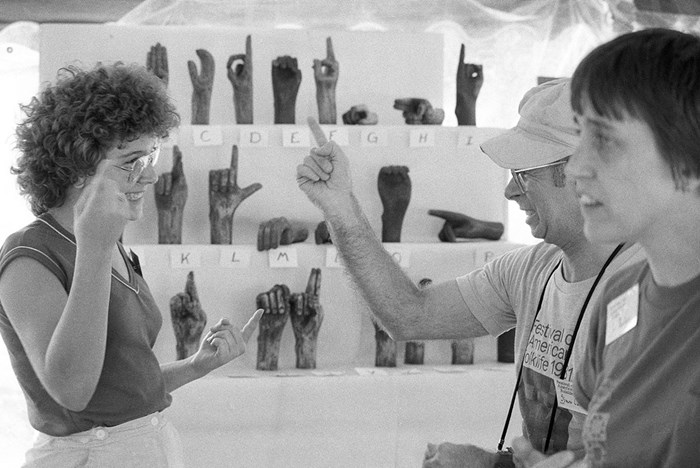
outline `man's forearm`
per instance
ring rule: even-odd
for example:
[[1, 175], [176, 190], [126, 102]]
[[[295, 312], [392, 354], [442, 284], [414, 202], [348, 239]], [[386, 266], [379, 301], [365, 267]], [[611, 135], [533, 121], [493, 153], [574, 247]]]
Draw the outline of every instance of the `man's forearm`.
[[386, 251], [372, 229], [354, 195], [350, 195], [346, 206], [331, 213], [325, 213], [332, 240], [339, 252], [346, 269], [373, 313], [395, 340], [404, 340], [414, 336], [423, 316], [422, 296], [420, 291]]

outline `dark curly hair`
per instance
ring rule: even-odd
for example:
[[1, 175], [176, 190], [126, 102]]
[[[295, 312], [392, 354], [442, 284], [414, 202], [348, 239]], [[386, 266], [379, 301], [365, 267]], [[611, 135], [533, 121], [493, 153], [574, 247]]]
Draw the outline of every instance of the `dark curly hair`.
[[163, 82], [141, 65], [117, 63], [107, 65], [99, 64], [90, 71], [71, 66], [59, 70], [56, 83], [46, 87], [26, 105], [20, 107], [27, 116], [16, 128], [17, 144], [20, 156], [11, 172], [16, 175], [21, 194], [27, 197], [35, 216], [64, 203], [68, 188], [82, 178], [93, 175], [98, 164], [109, 150], [122, 143], [148, 135], [166, 138], [170, 130], [179, 125], [180, 118]]

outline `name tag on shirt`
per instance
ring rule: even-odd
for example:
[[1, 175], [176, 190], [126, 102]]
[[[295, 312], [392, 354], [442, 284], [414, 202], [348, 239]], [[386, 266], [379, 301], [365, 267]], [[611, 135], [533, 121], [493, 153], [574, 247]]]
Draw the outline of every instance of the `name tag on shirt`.
[[633, 287], [610, 302], [607, 306], [607, 322], [605, 344], [607, 345], [615, 340], [635, 327], [637, 323], [639, 300], [639, 285], [635, 284]]
[[579, 405], [574, 396], [573, 383], [567, 380], [558, 379], [554, 378], [553, 380], [555, 384], [558, 406], [562, 408], [584, 414], [584, 416], [588, 412], [580, 405]]

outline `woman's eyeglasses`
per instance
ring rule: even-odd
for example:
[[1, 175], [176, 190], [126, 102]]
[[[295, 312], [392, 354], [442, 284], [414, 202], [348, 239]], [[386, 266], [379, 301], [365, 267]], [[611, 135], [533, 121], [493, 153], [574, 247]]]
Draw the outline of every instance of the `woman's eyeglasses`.
[[120, 169], [129, 173], [128, 176], [129, 183], [133, 183], [138, 180], [145, 169], [150, 166], [154, 166], [157, 162], [160, 153], [161, 147], [159, 144], [153, 151], [130, 162], [122, 165], [116, 166]]

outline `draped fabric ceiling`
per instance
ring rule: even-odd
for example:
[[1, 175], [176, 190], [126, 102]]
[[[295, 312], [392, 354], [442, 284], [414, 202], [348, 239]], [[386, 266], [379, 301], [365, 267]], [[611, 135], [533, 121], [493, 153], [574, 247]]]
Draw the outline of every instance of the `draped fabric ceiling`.
[[[596, 45], [620, 33], [650, 27], [666, 27], [700, 33], [700, 13], [697, 0], [395, 0], [208, 0], [145, 0], [114, 21], [119, 25], [180, 25], [258, 28], [274, 28], [423, 32], [442, 33], [444, 38], [444, 96], [442, 105], [446, 112], [445, 125], [454, 125], [454, 80], [460, 45], [465, 44], [467, 62], [482, 64], [484, 68], [484, 83], [477, 106], [477, 125], [505, 127], [513, 125], [517, 119], [516, 104], [523, 93], [537, 82], [537, 77], [570, 76], [579, 60]], [[41, 21], [62, 22], [87, 14], [77, 10], [109, 11], [96, 8], [95, 3], [68, 0], [62, 3], [33, 0], [9, 0], [4, 13], [0, 12], [0, 22], [23, 12], [26, 16], [17, 19], [32, 19], [32, 12], [41, 7]], [[0, 42], [19, 42], [36, 49], [36, 28], [12, 24], [0, 32]], [[127, 7], [134, 0], [103, 0], [111, 3], [112, 10]], [[653, 9], [677, 12], [662, 13]], [[420, 57], [416, 57], [416, 64], [420, 67]]]

